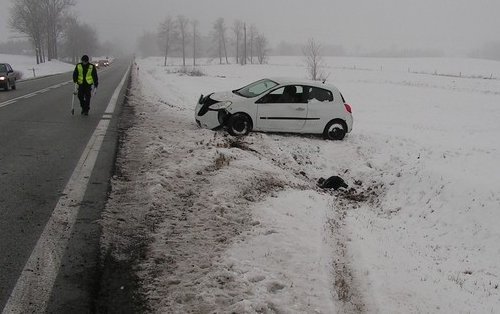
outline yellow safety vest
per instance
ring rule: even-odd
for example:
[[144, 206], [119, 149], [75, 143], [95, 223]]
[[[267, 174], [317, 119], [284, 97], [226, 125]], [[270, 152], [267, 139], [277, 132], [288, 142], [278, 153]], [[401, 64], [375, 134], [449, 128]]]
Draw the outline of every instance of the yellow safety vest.
[[[93, 64], [89, 64], [85, 79], [88, 85], [92, 85], [94, 82], [92, 75], [93, 68]], [[78, 81], [77, 81], [79, 85], [83, 84], [84, 80], [83, 73], [83, 67], [81, 63], [80, 62], [77, 66], [78, 74]]]

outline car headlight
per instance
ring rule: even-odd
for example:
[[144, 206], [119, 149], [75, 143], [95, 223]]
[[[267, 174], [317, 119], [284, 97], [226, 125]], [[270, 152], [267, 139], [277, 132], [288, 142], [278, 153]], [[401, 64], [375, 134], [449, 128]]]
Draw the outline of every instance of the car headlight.
[[6, 78], [2, 76], [0, 76], [0, 80], [5, 80]]
[[217, 103], [211, 106], [210, 105], [210, 109], [216, 110], [225, 109], [232, 105], [232, 102], [230, 101], [227, 101], [223, 102]]

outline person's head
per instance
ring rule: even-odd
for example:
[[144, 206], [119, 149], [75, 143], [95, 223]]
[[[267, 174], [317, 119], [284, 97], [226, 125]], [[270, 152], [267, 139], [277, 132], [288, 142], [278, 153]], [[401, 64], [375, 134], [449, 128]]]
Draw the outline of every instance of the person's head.
[[83, 55], [81, 59], [82, 63], [87, 64], [89, 61], [89, 57], [87, 55]]

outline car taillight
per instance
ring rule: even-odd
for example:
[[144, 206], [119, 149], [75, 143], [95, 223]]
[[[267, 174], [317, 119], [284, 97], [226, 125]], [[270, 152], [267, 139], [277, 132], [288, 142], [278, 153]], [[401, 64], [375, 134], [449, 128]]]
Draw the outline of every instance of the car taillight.
[[345, 108], [347, 112], [352, 113], [352, 110], [350, 105], [346, 103], [345, 105], [344, 103]]

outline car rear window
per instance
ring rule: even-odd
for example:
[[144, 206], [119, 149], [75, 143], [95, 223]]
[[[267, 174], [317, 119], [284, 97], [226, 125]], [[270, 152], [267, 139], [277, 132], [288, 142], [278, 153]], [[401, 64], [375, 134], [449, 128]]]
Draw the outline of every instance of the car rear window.
[[333, 101], [333, 95], [331, 91], [324, 89], [316, 87], [307, 87], [307, 98], [308, 102], [314, 101], [318, 101], [322, 102], [327, 101]]

